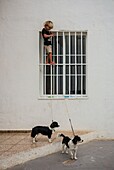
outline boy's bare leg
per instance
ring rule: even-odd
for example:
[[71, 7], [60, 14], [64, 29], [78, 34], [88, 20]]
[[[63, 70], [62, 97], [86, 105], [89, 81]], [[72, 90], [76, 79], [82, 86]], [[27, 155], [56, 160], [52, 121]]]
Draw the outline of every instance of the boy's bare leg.
[[53, 62], [52, 59], [52, 53], [49, 53], [50, 64], [55, 64], [54, 60]]
[[49, 55], [47, 55], [46, 60], [46, 64], [49, 64]]

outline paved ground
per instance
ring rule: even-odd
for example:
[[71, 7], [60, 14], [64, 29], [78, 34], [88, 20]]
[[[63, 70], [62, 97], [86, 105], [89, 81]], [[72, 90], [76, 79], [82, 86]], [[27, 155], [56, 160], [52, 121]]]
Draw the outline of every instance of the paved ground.
[[[15, 132], [3, 133], [1, 131], [0, 136], [0, 158], [4, 157], [11, 156], [14, 154], [16, 154], [23, 151], [27, 151], [35, 148], [45, 146], [49, 144], [48, 139], [47, 141], [47, 137], [40, 135], [39, 134], [37, 140], [39, 141], [35, 144], [32, 143], [32, 140], [30, 132], [26, 133], [19, 132]], [[58, 131], [53, 134], [52, 139], [53, 143], [57, 142], [61, 140], [60, 138], [56, 138], [58, 133], [63, 133], [67, 135], [72, 136], [72, 132], [70, 131]], [[75, 133], [81, 135], [85, 134], [87, 134], [90, 132], [86, 131], [78, 131]]]
[[[57, 133], [64, 133], [65, 135], [72, 136], [72, 132], [66, 131], [58, 131], [53, 135], [52, 139], [53, 138], [52, 143], [48, 143], [48, 142], [47, 138], [41, 135], [38, 136], [38, 142], [35, 144], [32, 143], [32, 140], [30, 136], [30, 132], [28, 133], [19, 133], [15, 132], [11, 133], [0, 133], [0, 170], [6, 169], [12, 167], [13, 167], [16, 165], [23, 164], [28, 161], [33, 160], [37, 159], [35, 158], [40, 158], [53, 153], [60, 151], [61, 147], [61, 139], [59, 138], [55, 138], [57, 137]], [[90, 132], [86, 131], [76, 131], [75, 134], [77, 134], [82, 137], [82, 138], [84, 141], [83, 143], [86, 143], [94, 139], [105, 139], [103, 140], [110, 139], [114, 139], [114, 135], [109, 133]], [[65, 167], [69, 164], [68, 157], [66, 159], [66, 155], [64, 155], [64, 156], [59, 153], [50, 159], [51, 162], [51, 159], [55, 158], [55, 165], [58, 161], [58, 163], [64, 165]], [[83, 161], [88, 160], [86, 156], [85, 155], [83, 159], [83, 153], [82, 156]], [[85, 146], [87, 145], [83, 144], [80, 150]], [[91, 161], [94, 162], [94, 160], [92, 156], [91, 157]], [[48, 161], [46, 158], [49, 158], [47, 157], [44, 158]], [[111, 143], [111, 146], [109, 148], [113, 145]], [[53, 161], [51, 164], [53, 165]], [[107, 142], [106, 147], [108, 144]], [[109, 143], [111, 142], [109, 141], [108, 141]], [[38, 166], [40, 166], [39, 163]], [[62, 166], [60, 165], [59, 165], [60, 167]], [[45, 167], [42, 168], [45, 169]], [[114, 146], [112, 149], [113, 150]], [[114, 154], [113, 157], [114, 159]]]
[[40, 158], [36, 159], [14, 167], [7, 170], [114, 170], [114, 141], [108, 140], [109, 141], [105, 141], [95, 140], [90, 142], [79, 146], [78, 151], [78, 159], [77, 161], [73, 161], [69, 159], [69, 155], [63, 154], [60, 153], [62, 152], [58, 152], [54, 154], [53, 154]]
[[[53, 153], [59, 151], [61, 147], [60, 144], [61, 139], [60, 138], [56, 138], [57, 134], [58, 133], [62, 133], [60, 132], [62, 131], [58, 131], [54, 134], [53, 135], [53, 143], [51, 144], [48, 143], [47, 137], [45, 137], [41, 135], [38, 136], [38, 142], [35, 144], [32, 143], [32, 138], [31, 140], [30, 132], [28, 133], [16, 133], [18, 132], [10, 133], [12, 132], [6, 133], [0, 133], [0, 170], [2, 169], [6, 169], [7, 168], [33, 159]], [[77, 131], [76, 133], [80, 135], [88, 134], [88, 132], [86, 131]], [[72, 136], [72, 132], [66, 131], [62, 132], [63, 133], [67, 135]]]

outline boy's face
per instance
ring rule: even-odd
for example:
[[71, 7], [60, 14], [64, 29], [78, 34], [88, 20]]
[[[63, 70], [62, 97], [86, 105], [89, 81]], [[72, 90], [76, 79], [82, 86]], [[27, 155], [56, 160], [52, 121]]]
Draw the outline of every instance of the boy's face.
[[46, 30], [50, 30], [51, 28], [47, 25], [45, 26]]

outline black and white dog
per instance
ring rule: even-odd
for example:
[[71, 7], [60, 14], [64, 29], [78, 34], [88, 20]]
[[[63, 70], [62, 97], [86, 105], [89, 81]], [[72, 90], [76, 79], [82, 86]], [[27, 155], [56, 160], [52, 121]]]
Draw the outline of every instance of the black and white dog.
[[50, 126], [51, 127], [45, 126], [35, 126], [33, 129], [32, 127], [31, 136], [33, 139], [33, 143], [37, 142], [36, 141], [36, 138], [38, 134], [40, 134], [44, 135], [48, 137], [49, 142], [51, 142], [51, 140], [52, 132], [56, 130], [54, 129], [60, 126], [58, 123], [59, 122], [53, 121]]
[[72, 139], [67, 136], [63, 135], [64, 134], [59, 134], [60, 137], [63, 137], [62, 144], [62, 153], [66, 153], [65, 152], [70, 154], [71, 158], [71, 159], [75, 159], [76, 161], [77, 157], [77, 151], [78, 147], [77, 144], [83, 142], [83, 140], [77, 135], [73, 137], [75, 138]]

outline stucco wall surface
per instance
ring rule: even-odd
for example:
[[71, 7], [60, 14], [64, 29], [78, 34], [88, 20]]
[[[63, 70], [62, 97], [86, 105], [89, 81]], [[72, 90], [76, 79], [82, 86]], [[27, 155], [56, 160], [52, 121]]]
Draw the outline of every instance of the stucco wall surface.
[[[87, 53], [88, 65], [87, 74], [88, 78], [87, 81], [88, 97], [85, 99], [67, 100], [68, 111], [73, 123], [74, 129], [84, 129], [93, 130], [114, 131], [114, 75], [113, 77], [114, 69], [114, 15], [114, 0], [56, 0], [31, 0], [0, 0], [0, 130], [9, 129], [31, 129], [33, 126], [41, 124], [49, 125], [52, 119], [52, 112], [54, 118], [56, 120], [60, 123], [62, 129], [70, 129], [70, 126], [66, 112], [65, 100], [54, 100], [50, 102], [50, 100], [38, 100], [39, 93], [38, 62], [38, 32], [42, 29], [44, 21], [49, 20], [54, 21], [54, 30], [72, 30], [76, 31], [81, 30], [88, 30], [87, 41]], [[52, 103], [52, 111], [51, 113], [51, 105]]]

